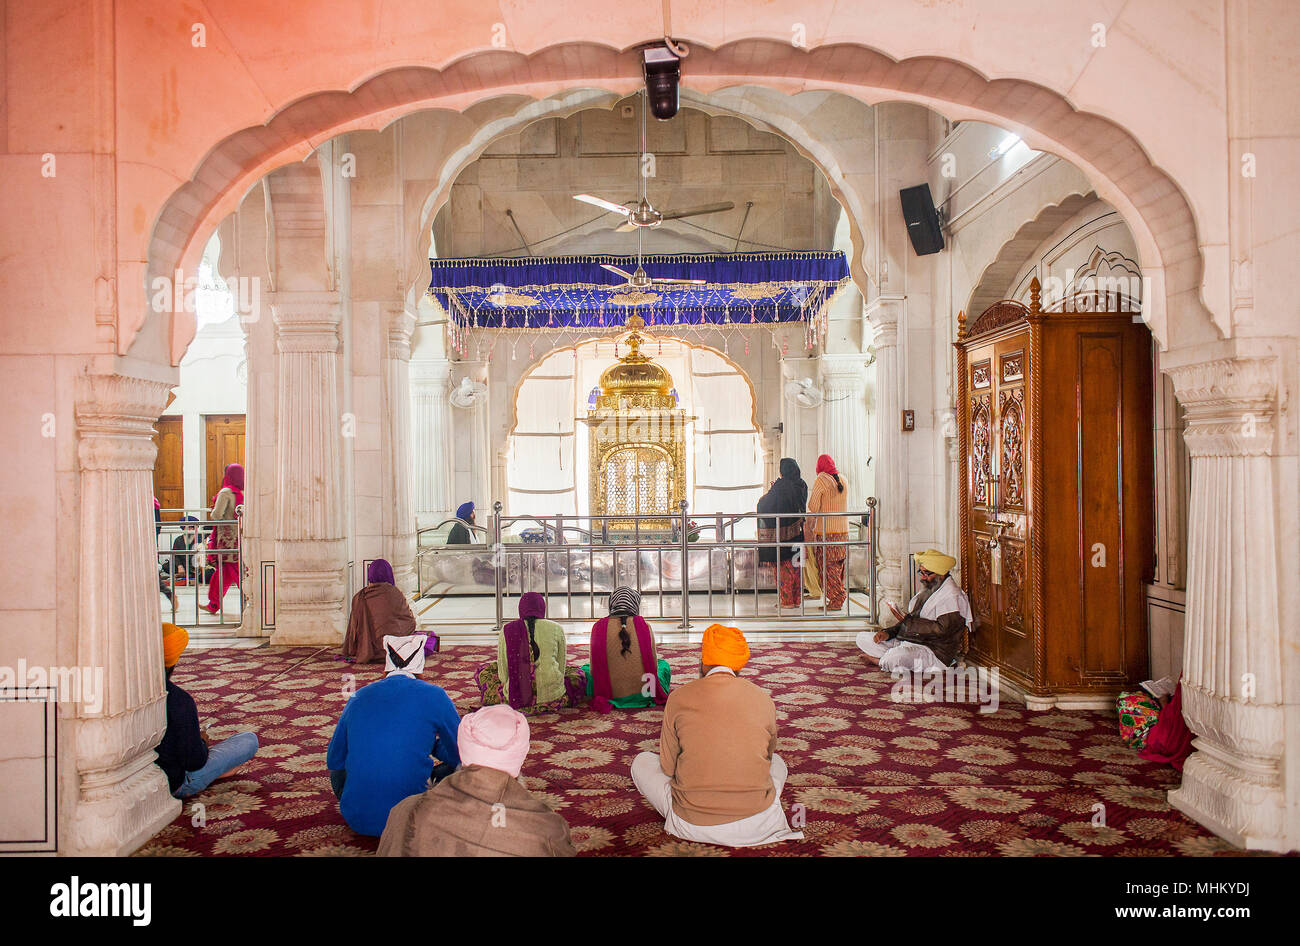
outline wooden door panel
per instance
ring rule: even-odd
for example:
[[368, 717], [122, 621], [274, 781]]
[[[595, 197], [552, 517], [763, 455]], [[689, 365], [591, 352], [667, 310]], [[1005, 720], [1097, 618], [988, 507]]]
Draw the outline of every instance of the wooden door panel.
[[[155, 424], [154, 442], [157, 448], [157, 455], [153, 472], [154, 495], [159, 501], [163, 509], [178, 509], [184, 507], [184, 475], [183, 418], [179, 416], [163, 416]], [[164, 521], [174, 521], [180, 518], [180, 513], [163, 513]]]
[[245, 448], [245, 414], [211, 415], [205, 417], [207, 492], [202, 501], [208, 505], [220, 489], [226, 466], [231, 463], [244, 464]]

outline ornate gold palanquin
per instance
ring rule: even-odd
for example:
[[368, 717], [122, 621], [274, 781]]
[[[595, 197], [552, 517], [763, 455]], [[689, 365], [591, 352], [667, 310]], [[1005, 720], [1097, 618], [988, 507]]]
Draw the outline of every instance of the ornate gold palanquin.
[[989, 306], [968, 328], [959, 314], [958, 355], [962, 583], [970, 599], [976, 625], [969, 657], [976, 663], [997, 667], [1037, 707], [1070, 702], [1097, 703], [1145, 678], [1148, 669], [1145, 588], [1153, 567], [1152, 355], [1150, 331], [1123, 301], [1101, 295], [1068, 299], [1047, 313], [1040, 306], [1040, 285], [1033, 279], [1030, 306], [1008, 300]]
[[593, 516], [610, 516], [610, 529], [633, 529], [633, 520], [620, 518], [635, 515], [665, 517], [641, 522], [639, 529], [667, 529], [685, 494], [685, 412], [677, 408], [671, 375], [639, 350], [646, 339], [643, 320], [633, 313], [626, 323], [630, 333], [620, 339], [628, 345], [628, 353], [601, 375], [596, 407], [588, 412], [590, 452], [590, 509]]

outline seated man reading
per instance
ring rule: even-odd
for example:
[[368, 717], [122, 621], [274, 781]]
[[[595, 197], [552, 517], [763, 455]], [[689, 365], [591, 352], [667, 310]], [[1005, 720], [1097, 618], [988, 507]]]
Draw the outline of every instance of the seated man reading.
[[431, 779], [435, 781], [453, 772], [460, 763], [457, 745], [457, 730], [460, 720], [454, 705], [443, 689], [417, 677], [424, 667], [426, 636], [384, 637], [386, 677], [363, 687], [349, 698], [328, 746], [326, 763], [343, 818], [358, 835], [380, 836], [392, 807], [405, 798], [423, 792]]
[[678, 687], [669, 695], [664, 711], [659, 754], [643, 752], [634, 759], [631, 772], [636, 787], [665, 819], [664, 831], [682, 839], [735, 847], [753, 846], [804, 836], [789, 828], [780, 800], [788, 769], [775, 750], [777, 742], [776, 708], [768, 692], [737, 675], [749, 660], [749, 646], [738, 629], [715, 624], [703, 634], [700, 678]]
[[956, 563], [955, 558], [933, 549], [915, 555], [918, 575], [923, 587], [911, 600], [906, 615], [890, 605], [898, 624], [874, 633], [864, 631], [857, 636], [857, 643], [870, 662], [887, 672], [899, 669], [921, 672], [940, 670], [953, 665], [962, 654], [963, 633], [970, 627], [971, 613], [968, 598], [949, 573]]
[[419, 857], [434, 856], [473, 856], [567, 857], [576, 855], [566, 820], [524, 787], [518, 779], [530, 745], [530, 730], [527, 718], [510, 707], [497, 704], [479, 710], [460, 721], [457, 743], [462, 766], [426, 792], [406, 798], [392, 809], [379, 842], [377, 856]]

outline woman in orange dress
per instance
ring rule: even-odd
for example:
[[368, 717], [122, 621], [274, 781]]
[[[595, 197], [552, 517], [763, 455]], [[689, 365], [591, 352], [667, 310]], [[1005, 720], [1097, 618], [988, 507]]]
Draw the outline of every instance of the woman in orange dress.
[[[847, 502], [847, 484], [830, 455], [823, 454], [817, 459], [817, 474], [809, 495], [807, 511], [824, 515], [809, 515], [805, 522], [805, 535], [809, 543], [821, 541], [833, 542], [846, 541], [848, 537]], [[812, 562], [823, 589], [827, 610], [843, 609], [847, 595], [846, 574], [847, 546], [826, 545], [820, 546], [809, 544]]]

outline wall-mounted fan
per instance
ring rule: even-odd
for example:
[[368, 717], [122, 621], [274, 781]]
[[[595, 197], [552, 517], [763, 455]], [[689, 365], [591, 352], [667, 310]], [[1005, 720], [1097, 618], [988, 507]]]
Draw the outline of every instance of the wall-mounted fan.
[[813, 408], [823, 404], [824, 394], [815, 384], [813, 379], [806, 377], [801, 379], [788, 381], [784, 388], [787, 399], [803, 408]]
[[488, 389], [486, 384], [474, 380], [467, 376], [462, 379], [459, 385], [454, 388], [448, 398], [450, 404], [454, 407], [462, 409], [470, 409], [483, 399]]

